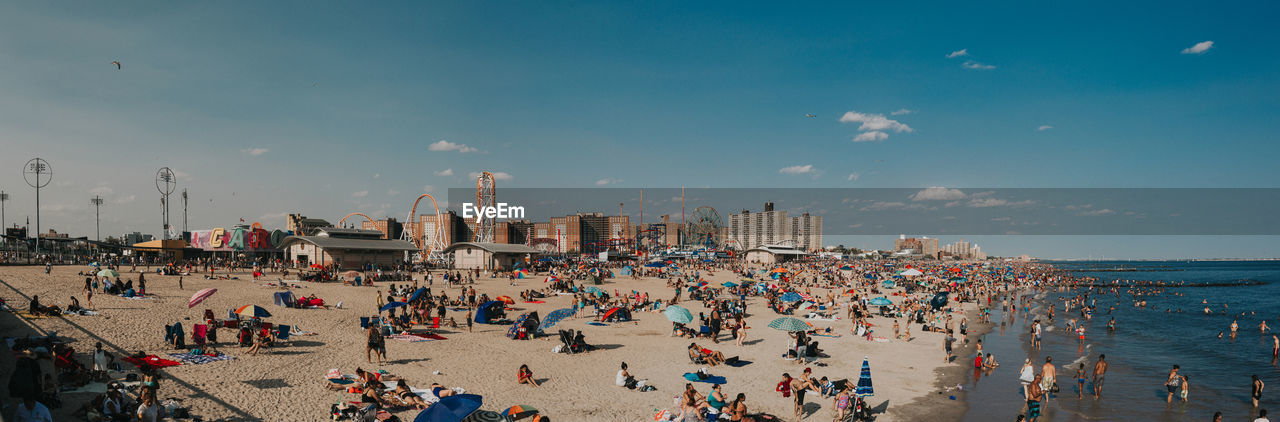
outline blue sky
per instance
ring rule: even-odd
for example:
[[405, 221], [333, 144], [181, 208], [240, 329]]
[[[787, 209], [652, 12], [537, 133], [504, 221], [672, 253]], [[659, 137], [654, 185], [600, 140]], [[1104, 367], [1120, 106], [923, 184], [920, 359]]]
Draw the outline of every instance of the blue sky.
[[[0, 4], [0, 146], [9, 222], [33, 212], [32, 194], [17, 174], [22, 162], [37, 155], [50, 160], [56, 172], [54, 185], [42, 194], [44, 227], [92, 233], [91, 194], [104, 195], [103, 232], [159, 231], [159, 201], [151, 180], [157, 167], [171, 166], [192, 194], [191, 227], [226, 226], [243, 218], [278, 227], [290, 211], [336, 220], [352, 210], [403, 218], [416, 194], [473, 185], [472, 171], [502, 172], [499, 187], [921, 187], [1276, 187], [1276, 117], [1280, 111], [1280, 34], [1273, 30], [1280, 5], [1141, 2], [1050, 5], [1028, 3], [788, 4], [728, 2], [376, 3], [269, 2], [133, 3], [13, 2]], [[1277, 256], [1274, 237], [1216, 239], [1186, 238], [1142, 242], [1142, 256]], [[986, 239], [988, 252], [1080, 257], [1097, 239], [1078, 237], [1027, 244], [1026, 239]], [[1208, 50], [1183, 51], [1210, 40]], [[1134, 250], [1119, 239], [1118, 252]]]

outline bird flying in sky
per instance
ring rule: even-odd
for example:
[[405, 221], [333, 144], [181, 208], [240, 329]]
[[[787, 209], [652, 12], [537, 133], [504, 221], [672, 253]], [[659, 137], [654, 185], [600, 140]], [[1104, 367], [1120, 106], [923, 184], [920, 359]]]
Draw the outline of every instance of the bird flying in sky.
[[809, 118], [814, 118], [817, 116], [814, 114], [806, 114], [805, 116]]
[[121, 65], [119, 61], [114, 61], [110, 63], [113, 64], [117, 67], [117, 71], [121, 69]]

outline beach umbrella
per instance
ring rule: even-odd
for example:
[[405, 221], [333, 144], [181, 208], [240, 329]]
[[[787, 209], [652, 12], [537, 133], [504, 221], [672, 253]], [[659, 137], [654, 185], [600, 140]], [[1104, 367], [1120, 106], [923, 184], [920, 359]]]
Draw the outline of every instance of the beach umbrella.
[[461, 394], [443, 397], [437, 402], [421, 412], [415, 417], [414, 422], [459, 422], [479, 409], [483, 401], [481, 396], [473, 394]]
[[670, 321], [681, 324], [687, 324], [692, 322], [693, 318], [690, 311], [688, 309], [678, 305], [670, 305], [662, 312]]
[[772, 270], [771, 273], [784, 273], [788, 272], [787, 270], [781, 267], [779, 267]]
[[661, 262], [651, 262], [647, 264], [645, 264], [645, 267], [656, 268], [660, 268], [665, 266], [667, 265]]
[[519, 329], [524, 323], [527, 318], [530, 315], [526, 313], [521, 315], [516, 319], [515, 323], [511, 326], [507, 332], [507, 338], [515, 338], [517, 333]]
[[531, 416], [538, 413], [540, 411], [532, 406], [524, 405], [515, 405], [503, 411], [502, 414], [512, 419], [520, 419]]
[[878, 306], [889, 306], [893, 304], [888, 298], [882, 297], [872, 298], [868, 303], [869, 305]]
[[410, 297], [409, 302], [413, 302], [416, 301], [426, 294], [427, 290], [425, 287], [419, 287]]
[[768, 327], [784, 331], [791, 332], [808, 331], [811, 327], [806, 323], [799, 319], [791, 317], [783, 317], [774, 320], [768, 324]]
[[863, 362], [859, 378], [856, 388], [855, 393], [859, 397], [869, 397], [874, 395], [874, 393], [868, 357], [864, 357], [864, 362]]
[[598, 295], [600, 295], [604, 293], [601, 289], [595, 286], [588, 286], [585, 290], [586, 292]]
[[236, 309], [234, 313], [241, 316], [246, 316], [256, 318], [263, 318], [272, 316], [267, 310], [256, 305], [245, 305], [237, 309]]
[[554, 326], [562, 320], [574, 314], [574, 309], [570, 308], [563, 308], [551, 312], [543, 319], [538, 327], [539, 331], [544, 331]]
[[958, 283], [963, 283], [968, 281], [968, 279], [963, 277], [954, 277], [947, 280]]
[[918, 276], [923, 274], [924, 273], [916, 269], [909, 269], [907, 270], [902, 272], [901, 275], [910, 277], [913, 276]]
[[100, 266], [98, 262], [93, 262], [89, 265], [93, 267], [98, 267]]
[[380, 312], [385, 312], [392, 309], [405, 306], [407, 305], [407, 302], [393, 301], [386, 304], [380, 308]]
[[324, 266], [317, 264], [314, 264], [310, 265], [310, 268], [317, 269], [323, 269], [324, 267]]
[[948, 298], [948, 293], [945, 292], [936, 294], [930, 301], [930, 305], [934, 308], [939, 309], [946, 306]]
[[795, 292], [787, 292], [782, 295], [780, 299], [785, 302], [792, 302], [800, 300], [803, 298], [801, 295]]
[[110, 277], [112, 278], [119, 277], [119, 273], [115, 270], [109, 269], [101, 270], [96, 274], [100, 277]]
[[549, 276], [544, 279], [544, 283], [557, 282], [559, 281], [559, 278], [555, 276]]
[[188, 307], [191, 308], [195, 306], [203, 301], [213, 294], [217, 292], [217, 288], [207, 288], [201, 290], [196, 293], [190, 298], [188, 303]]
[[343, 277], [347, 278], [348, 279], [355, 279], [355, 278], [360, 276], [361, 275], [359, 272], [355, 271], [348, 271], [344, 273], [343, 272]]
[[737, 283], [729, 282], [725, 282], [721, 284], [723, 287], [730, 288], [737, 287], [738, 285]]
[[513, 299], [508, 296], [502, 295], [504, 296], [499, 296], [494, 299], [495, 300], [503, 302], [505, 304], [510, 305], [516, 303]]
[[462, 420], [462, 422], [511, 422], [512, 419], [500, 413], [486, 410], [477, 410]]
[[895, 287], [896, 283], [890, 280], [887, 280], [881, 283], [882, 288], [891, 288]]

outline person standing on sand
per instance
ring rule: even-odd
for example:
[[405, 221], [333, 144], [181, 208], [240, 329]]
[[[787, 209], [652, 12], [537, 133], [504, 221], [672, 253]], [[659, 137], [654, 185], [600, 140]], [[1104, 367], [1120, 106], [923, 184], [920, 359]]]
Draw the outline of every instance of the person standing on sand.
[[806, 368], [800, 377], [791, 379], [790, 387], [794, 394], [794, 409], [796, 418], [800, 420], [803, 410], [805, 393], [810, 389], [818, 390], [812, 381], [810, 368]]
[[1107, 369], [1107, 363], [1105, 360], [1105, 354], [1100, 354], [1093, 370], [1093, 387], [1095, 399], [1100, 399], [1101, 392], [1104, 382], [1105, 373]]

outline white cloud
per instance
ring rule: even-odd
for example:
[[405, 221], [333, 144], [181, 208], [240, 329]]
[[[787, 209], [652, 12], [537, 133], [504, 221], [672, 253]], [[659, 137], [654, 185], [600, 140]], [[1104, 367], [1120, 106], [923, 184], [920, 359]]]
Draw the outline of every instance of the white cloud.
[[950, 189], [943, 187], [930, 187], [911, 195], [910, 198], [914, 201], [941, 200], [956, 200], [965, 198], [967, 195], [958, 189]]
[[1037, 128], [1037, 131], [1043, 131], [1051, 129], [1055, 128], [1054, 127], [1050, 125], [1042, 125]]
[[241, 152], [252, 156], [260, 156], [270, 151], [266, 148], [247, 148], [241, 150]]
[[1028, 206], [1034, 204], [1034, 201], [1028, 200], [1012, 202], [1007, 200], [994, 198], [979, 198], [970, 200], [967, 204], [968, 207], [983, 208], [1005, 206]]
[[396, 196], [400, 194], [400, 191], [393, 189], [391, 189], [387, 191], [387, 195], [390, 196]]
[[900, 109], [892, 112], [890, 114], [895, 116], [900, 115], [905, 115], [914, 113], [917, 111], [903, 108]]
[[851, 140], [854, 142], [874, 142], [882, 141], [888, 138], [888, 134], [884, 132], [878, 131], [867, 131], [869, 132], [864, 132], [857, 135]]
[[860, 209], [862, 211], [876, 211], [892, 209], [902, 208], [906, 206], [906, 204], [902, 202], [889, 202], [879, 201], [867, 206]]
[[1114, 214], [1116, 213], [1114, 211], [1106, 208], [1102, 209], [1087, 211], [1077, 214], [1083, 216], [1102, 216]]
[[380, 173], [375, 173], [373, 176], [374, 179], [380, 179]]
[[359, 198], [367, 197], [370, 191], [366, 190], [362, 190], [364, 191], [359, 191], [352, 193], [352, 197]]
[[957, 57], [968, 56], [969, 54], [966, 49], [962, 49], [960, 50], [954, 51], [946, 55], [947, 58], [953, 58]]
[[986, 70], [995, 69], [996, 66], [982, 63], [975, 61], [970, 60], [963, 63], [963, 67], [969, 69], [982, 70]]
[[623, 181], [619, 179], [610, 178], [606, 177], [595, 182], [595, 186], [603, 186], [613, 184], [617, 184]]
[[[509, 181], [514, 179], [513, 175], [503, 172], [492, 172], [492, 175], [495, 181]], [[469, 178], [477, 178], [481, 176], [481, 172], [470, 172], [468, 175]]]
[[815, 170], [813, 165], [797, 165], [781, 168], [779, 171], [780, 174], [812, 174]]
[[95, 195], [109, 195], [115, 192], [112, 188], [105, 186], [99, 186], [92, 189], [88, 192]]
[[1211, 49], [1214, 45], [1214, 41], [1203, 41], [1181, 51], [1181, 54], [1202, 54], [1206, 52]]
[[999, 217], [991, 218], [990, 221], [997, 222], [1010, 221], [1012, 217]]
[[860, 177], [859, 173], [855, 172], [851, 172], [847, 177], [847, 181], [853, 181], [858, 180], [859, 176]]
[[136, 195], [131, 195], [124, 197], [120, 198], [113, 202], [116, 204], [124, 204], [134, 202], [136, 199]]
[[477, 152], [477, 149], [464, 144], [454, 143], [444, 140], [440, 140], [440, 141], [430, 144], [428, 148], [431, 151], [455, 151], [465, 153]]
[[452, 168], [449, 168], [441, 171], [432, 172], [436, 176], [441, 176], [446, 177], [455, 175]]
[[838, 120], [842, 123], [862, 123], [858, 129], [859, 131], [880, 131], [909, 132], [914, 130], [907, 125], [888, 118], [881, 114], [870, 113], [866, 114], [853, 111], [848, 111]]
[[434, 190], [434, 187], [431, 185], [425, 185], [423, 189], [424, 192], [430, 192]]

